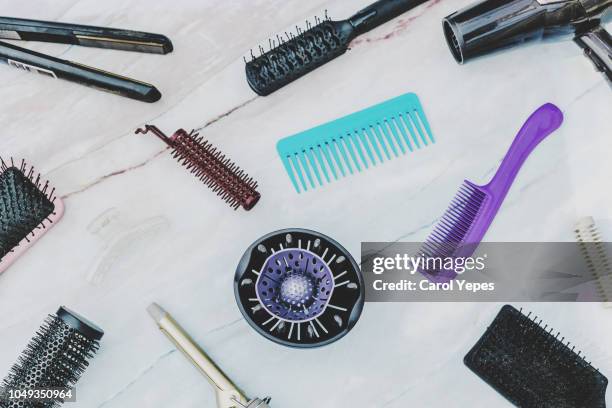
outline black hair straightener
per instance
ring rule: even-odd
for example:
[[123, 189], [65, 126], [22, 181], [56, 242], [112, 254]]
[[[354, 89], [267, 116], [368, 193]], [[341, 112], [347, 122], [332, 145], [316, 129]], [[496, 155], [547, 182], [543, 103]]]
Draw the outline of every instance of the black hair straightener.
[[[50, 42], [120, 50], [160, 54], [172, 53], [173, 47], [171, 41], [164, 35], [118, 29], [4, 17], [0, 17], [0, 39]], [[145, 102], [155, 102], [161, 98], [161, 93], [152, 85], [81, 64], [64, 60], [22, 48], [15, 45], [0, 41], [0, 59], [13, 67], [75, 82], [114, 93], [123, 96]]]

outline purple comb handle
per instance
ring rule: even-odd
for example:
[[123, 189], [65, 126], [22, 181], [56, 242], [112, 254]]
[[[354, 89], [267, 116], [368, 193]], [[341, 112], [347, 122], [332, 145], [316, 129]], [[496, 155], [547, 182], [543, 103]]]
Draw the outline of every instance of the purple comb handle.
[[470, 254], [461, 254], [461, 256], [469, 256], [475, 251], [476, 247], [482, 240], [506, 196], [523, 163], [540, 142], [560, 127], [563, 121], [563, 114], [557, 106], [547, 103], [540, 107], [529, 117], [516, 136], [493, 179], [486, 186], [477, 186], [466, 180], [467, 183], [487, 194], [488, 198], [481, 209], [482, 213], [474, 222], [470, 231], [465, 237], [463, 247]]
[[563, 121], [563, 114], [556, 105], [547, 103], [536, 110], [527, 120], [515, 138], [509, 150], [503, 160], [497, 172], [493, 178], [483, 189], [488, 192], [496, 198], [497, 208], [500, 206], [521, 167], [529, 155], [538, 145], [543, 140], [553, 132], [559, 128]]
[[471, 253], [460, 255], [469, 256], [475, 251], [476, 247], [482, 240], [505, 198], [520, 169], [527, 158], [540, 142], [560, 127], [563, 121], [563, 114], [557, 106], [547, 103], [540, 107], [529, 117], [516, 136], [493, 179], [486, 186], [476, 186], [466, 180], [467, 183], [486, 193], [488, 197], [481, 209], [482, 213], [475, 221], [470, 231], [464, 239], [464, 248]]

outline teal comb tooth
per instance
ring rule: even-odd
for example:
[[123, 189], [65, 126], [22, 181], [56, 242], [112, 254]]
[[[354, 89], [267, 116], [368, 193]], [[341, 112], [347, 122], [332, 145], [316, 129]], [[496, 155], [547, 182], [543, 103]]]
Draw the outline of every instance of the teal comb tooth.
[[[325, 178], [328, 183], [331, 181], [328, 173], [327, 170], [324, 159], [321, 153], [322, 148], [318, 147], [314, 147], [316, 148], [311, 148], [311, 150], [314, 150], [317, 162], [322, 171]], [[323, 183], [320, 184], [323, 185]]]
[[[376, 135], [376, 137], [380, 146], [382, 146], [384, 151], [387, 158], [387, 160], [391, 160], [391, 158], [387, 144], [386, 144], [380, 131], [378, 126], [374, 127], [375, 126], [371, 126], [370, 129], [372, 129]], [[368, 132], [371, 134], [372, 132], [373, 131]], [[381, 162], [383, 161], [381, 158]]]
[[317, 167], [316, 160], [313, 153], [313, 149], [311, 148], [306, 152], [310, 166], [314, 171], [316, 178], [318, 182], [321, 187], [323, 185], [321, 177]]
[[[378, 157], [381, 164], [383, 160], [379, 149], [374, 138], [371, 133], [369, 128], [365, 128], [367, 129], [362, 129], [362, 131], [358, 133], [362, 144], [365, 148], [367, 153], [370, 158], [372, 165], [377, 165], [376, 161], [369, 147], [369, 143], [373, 147]], [[363, 156], [363, 152], [360, 148], [359, 152], [361, 156], [366, 168], [368, 168], [367, 162]]]
[[358, 160], [357, 159], [353, 146], [354, 141], [352, 139], [352, 135], [348, 133], [344, 140], [344, 142], [351, 157], [353, 162], [355, 165], [358, 171], [361, 172], [361, 166]]
[[[418, 139], [414, 129], [411, 123], [413, 123], [415, 118], [408, 113], [410, 120], [407, 119], [405, 115], [401, 115], [401, 119], [404, 125], [408, 130], [413, 141], [417, 149], [421, 149], [420, 143]], [[406, 135], [406, 139], [410, 144], [409, 140], [411, 140]], [[425, 140], [424, 143], [427, 147], [427, 143]]]
[[383, 163], [395, 157], [413, 152], [434, 144], [435, 140], [421, 104], [416, 94], [408, 93], [371, 107], [280, 140], [277, 144], [277, 149], [291, 182], [298, 193], [330, 182]]
[[359, 134], [352, 134], [348, 136], [351, 143], [351, 147], [350, 151], [357, 168], [358, 172], [360, 172], [364, 169], [368, 169], [372, 162], [366, 159], [365, 155], [363, 155], [363, 151], [367, 145], [364, 145], [359, 139]]

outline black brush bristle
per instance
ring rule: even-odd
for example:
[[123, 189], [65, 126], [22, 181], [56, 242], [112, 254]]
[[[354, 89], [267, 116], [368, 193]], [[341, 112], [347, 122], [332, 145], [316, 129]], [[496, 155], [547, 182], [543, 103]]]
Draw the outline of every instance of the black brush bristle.
[[28, 238], [33, 231], [38, 228], [45, 228], [51, 221], [48, 217], [52, 214], [55, 208], [54, 203], [54, 190], [49, 191], [48, 182], [43, 183], [40, 176], [34, 172], [33, 168], [26, 165], [25, 160], [17, 167], [11, 159], [9, 165], [0, 159], [1, 166], [0, 179], [0, 259], [6, 255], [24, 239]]
[[346, 52], [350, 42], [354, 37], [354, 27], [347, 21], [332, 21], [326, 16], [322, 19], [315, 19], [314, 26], [307, 22], [305, 31], [297, 28], [295, 34], [286, 34], [282, 37], [278, 35], [275, 40], [269, 39], [270, 48], [266, 53], [260, 46], [260, 56], [255, 56], [251, 51], [251, 60], [247, 62], [245, 68], [247, 80], [251, 88], [259, 95], [266, 96]]
[[484, 335], [466, 356], [464, 362], [469, 368], [511, 402], [520, 407], [557, 408], [605, 408], [605, 393], [608, 380], [578, 352], [550, 329], [546, 326], [542, 327], [542, 322], [524, 315], [512, 306], [505, 305]]
[[88, 360], [93, 357], [99, 346], [98, 342], [103, 335], [103, 331], [85, 319], [61, 306], [56, 315], [49, 315], [23, 352], [2, 383], [4, 395], [0, 395], [0, 408], [52, 408], [59, 407], [63, 401], [60, 397], [43, 401], [8, 399], [8, 390], [62, 389], [67, 390], [73, 387], [89, 364]]

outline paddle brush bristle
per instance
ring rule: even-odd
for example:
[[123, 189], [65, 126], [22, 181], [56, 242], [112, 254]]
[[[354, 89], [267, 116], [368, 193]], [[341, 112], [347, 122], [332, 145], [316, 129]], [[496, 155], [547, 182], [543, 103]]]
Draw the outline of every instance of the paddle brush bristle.
[[8, 266], [10, 254], [21, 244], [25, 247], [61, 216], [62, 209], [57, 206], [62, 203], [55, 197], [55, 190], [49, 186], [48, 181], [43, 182], [40, 175], [34, 171], [33, 167], [27, 165], [23, 159], [17, 166], [12, 159], [6, 162], [0, 158], [0, 261], [0, 272]]
[[482, 379], [517, 407], [556, 408], [605, 408], [605, 393], [608, 380], [584, 358], [581, 352], [576, 352], [575, 348], [551, 328], [542, 325], [542, 321], [531, 317], [531, 313], [526, 316], [511, 306], [505, 305], [494, 321], [481, 338], [464, 359], [465, 364]]

